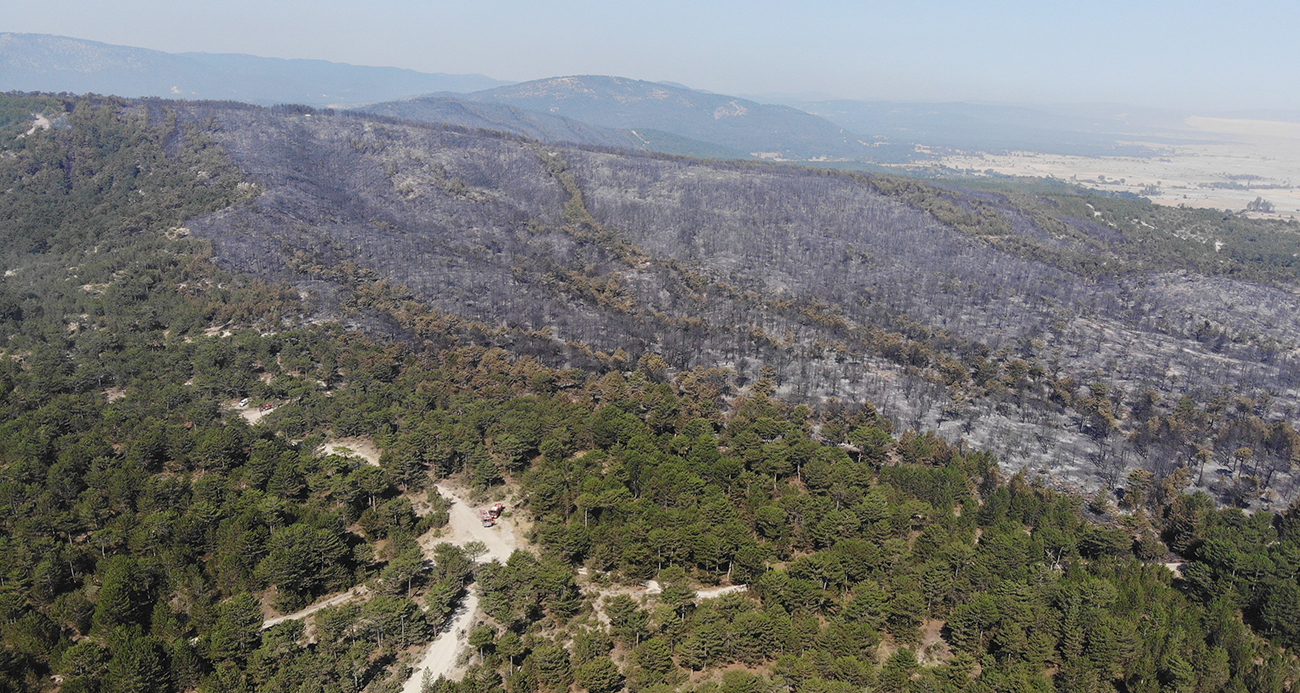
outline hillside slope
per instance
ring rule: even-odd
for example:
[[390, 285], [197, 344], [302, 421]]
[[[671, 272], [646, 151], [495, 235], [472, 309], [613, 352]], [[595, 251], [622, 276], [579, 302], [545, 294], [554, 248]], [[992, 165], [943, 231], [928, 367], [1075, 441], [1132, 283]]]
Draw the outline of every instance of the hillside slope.
[[676, 86], [617, 77], [584, 75], [545, 79], [476, 92], [463, 98], [505, 104], [541, 113], [551, 113], [609, 128], [637, 131], [641, 129], [656, 130], [733, 149], [754, 156], [803, 160], [818, 158], [845, 159], [865, 158], [869, 150], [856, 136], [819, 117], [789, 107], [761, 104], [736, 97], [709, 93]]
[[[1237, 418], [1256, 420], [1262, 432], [1299, 406], [1296, 346], [1300, 331], [1290, 258], [1297, 247], [1293, 228], [1078, 194], [1033, 195], [943, 190], [906, 181], [757, 164], [707, 162], [560, 147], [458, 130], [317, 114], [215, 109], [220, 138], [244, 173], [266, 190], [256, 203], [193, 223], [228, 265], [308, 287], [332, 286], [337, 307], [417, 338], [433, 338], [429, 326], [454, 324], [471, 340], [508, 346], [556, 364], [602, 369], [658, 352], [674, 369], [733, 367], [745, 384], [766, 376], [779, 393], [804, 401], [871, 399], [902, 427], [929, 428], [994, 449], [1010, 463], [1082, 483], [1114, 482], [1135, 461], [1166, 465], [1208, 445], [1230, 463], [1237, 433], [1221, 437]], [[1188, 395], [1207, 417], [1180, 435], [1136, 436], [1140, 428], [1160, 423]], [[1289, 461], [1279, 458], [1268, 480], [1287, 481]], [[1231, 396], [1254, 398], [1234, 406]]]
[[487, 130], [524, 136], [542, 141], [621, 149], [640, 150], [704, 158], [731, 159], [750, 158], [748, 153], [726, 146], [653, 129], [619, 130], [600, 126], [550, 113], [531, 111], [501, 103], [468, 100], [460, 96], [430, 95], [360, 106], [354, 109], [361, 112], [421, 122]]
[[[753, 296], [701, 276], [726, 258], [733, 276], [746, 274], [754, 235], [735, 225], [718, 241], [683, 239], [683, 216], [662, 227], [679, 239], [643, 235], [648, 251], [604, 223], [610, 205], [586, 197], [711, 203], [716, 224], [752, 211], [781, 245], [782, 225], [826, 223], [783, 251], [818, 260], [834, 216], [746, 204], [757, 193], [783, 190], [786, 202], [850, 201], [877, 230], [936, 236], [948, 251], [966, 252], [936, 221], [986, 247], [1033, 262], [1031, 236], [1014, 249], [991, 237], [1003, 215], [1040, 213], [1033, 199], [939, 191], [902, 180], [810, 175], [807, 171], [626, 156], [288, 108], [266, 111], [106, 98], [0, 96], [0, 480], [0, 691], [248, 691], [257, 693], [428, 690], [438, 693], [485, 693], [519, 685], [592, 691], [928, 691], [1175, 690], [1293, 693], [1300, 673], [1300, 501], [1279, 513], [1217, 509], [1205, 494], [1189, 493], [1195, 462], [1132, 472], [1118, 500], [1053, 491], [1035, 474], [1011, 475], [989, 452], [903, 429], [868, 403], [769, 396], [792, 363], [824, 368], [804, 342], [764, 353], [758, 380], [718, 367], [675, 373], [659, 355], [597, 354], [584, 344], [432, 312], [374, 267], [414, 276], [431, 256], [375, 256], [384, 239], [408, 252], [422, 242], [488, 269], [508, 250], [586, 264], [550, 265], [541, 291], [569, 297], [568, 312], [604, 306], [642, 322], [659, 320], [707, 347], [718, 312], [698, 306], [685, 318], [647, 314], [641, 306], [692, 290], [741, 319], [778, 317], [790, 306], [823, 330], [838, 326], [827, 305]], [[1206, 455], [1230, 451], [1240, 489], [1273, 459], [1300, 459], [1300, 437], [1265, 399], [1154, 401], [1091, 385], [1082, 401], [1053, 363], [1008, 361], [998, 352], [956, 363], [964, 344], [856, 331], [863, 346], [879, 336], [889, 361], [869, 372], [903, 390], [940, 374], [953, 393], [1036, 414], [1044, 388], [1067, 410], [1089, 412], [1088, 429], [1118, 416], [1135, 447], [1167, 423], [1181, 434], [1219, 425]], [[1105, 198], [1050, 195], [1062, 217], [1097, 208], [1096, 256], [1128, 269], [1102, 273], [1058, 255], [1046, 263], [1103, 285], [1177, 266], [1213, 300], [1245, 285], [1231, 271], [1287, 285], [1285, 257], [1211, 261], [1152, 233], [1134, 250]], [[1225, 235], [1210, 256], [1284, 244], [1288, 226], [1243, 225], [1135, 207], [1151, 227], [1177, 222]], [[194, 217], [228, 262], [295, 281], [296, 287], [214, 267], [213, 245], [189, 233]], [[333, 322], [369, 313], [390, 321], [399, 339], [377, 339]], [[1239, 340], [1198, 328], [1197, 340], [1240, 361]], [[784, 261], [777, 295], [802, 294], [806, 274]], [[559, 190], [561, 226], [508, 214], [548, 208]], [[522, 352], [591, 362], [592, 370], [548, 367]], [[401, 175], [402, 201], [370, 187], [377, 175]], [[535, 266], [519, 253], [509, 259], [512, 281], [527, 284]], [[591, 338], [618, 342], [607, 316], [590, 314]], [[506, 508], [487, 528], [476, 511], [497, 500]], [[214, 134], [247, 153], [237, 167]], [[424, 189], [410, 159], [428, 156]], [[571, 248], [555, 254], [544, 246], [568, 236]], [[654, 276], [667, 280], [657, 296], [644, 290]]]
[[430, 95], [365, 105], [356, 109], [364, 112], [437, 124], [442, 123], [474, 129], [484, 129], [516, 134], [544, 141], [633, 149], [641, 148], [642, 142], [628, 133], [552, 114], [529, 111], [501, 103], [479, 102], [443, 95]]
[[437, 91], [476, 91], [505, 83], [479, 75], [432, 74], [396, 68], [359, 66], [318, 60], [288, 60], [236, 54], [172, 53], [41, 34], [0, 33], [0, 89], [7, 90], [112, 94], [129, 97], [152, 96], [175, 98], [231, 100], [265, 104], [292, 103], [319, 105], [381, 101]]

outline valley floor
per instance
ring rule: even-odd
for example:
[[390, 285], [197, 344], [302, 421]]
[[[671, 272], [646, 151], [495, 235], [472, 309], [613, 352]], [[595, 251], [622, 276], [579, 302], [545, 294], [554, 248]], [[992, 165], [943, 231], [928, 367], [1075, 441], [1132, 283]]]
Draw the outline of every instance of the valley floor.
[[999, 154], [963, 153], [942, 158], [941, 164], [950, 168], [982, 175], [987, 172], [1015, 176], [1050, 177], [1109, 192], [1126, 192], [1146, 197], [1157, 204], [1242, 211], [1258, 197], [1273, 204], [1273, 213], [1250, 213], [1253, 217], [1291, 219], [1300, 213], [1300, 124], [1277, 122], [1207, 118], [1189, 118], [1187, 131], [1180, 133], [1186, 140], [1171, 145], [1167, 142], [1143, 143], [1165, 154], [1153, 157], [1082, 157], [1017, 151]]

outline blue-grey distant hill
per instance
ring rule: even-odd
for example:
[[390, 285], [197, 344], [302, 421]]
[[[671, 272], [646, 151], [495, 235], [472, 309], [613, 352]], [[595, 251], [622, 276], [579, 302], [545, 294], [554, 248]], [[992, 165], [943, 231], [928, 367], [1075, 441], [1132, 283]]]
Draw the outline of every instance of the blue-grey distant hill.
[[587, 123], [558, 115], [529, 111], [501, 103], [471, 101], [444, 94], [437, 94], [366, 105], [356, 109], [369, 113], [425, 122], [450, 124], [475, 129], [483, 129], [518, 134], [544, 141], [624, 148], [641, 148], [642, 143], [630, 133]]
[[834, 159], [857, 160], [871, 158], [871, 148], [859, 141], [859, 136], [825, 119], [788, 106], [762, 104], [742, 98], [705, 92], [668, 84], [614, 77], [585, 75], [552, 78], [499, 87], [458, 97], [467, 100], [503, 104], [528, 111], [562, 116], [611, 129], [628, 131], [639, 138], [664, 142], [677, 138], [709, 145], [718, 151], [741, 155], [793, 160]]
[[360, 66], [317, 60], [281, 59], [232, 54], [172, 53], [41, 34], [0, 33], [0, 91], [90, 92], [130, 97], [149, 96], [194, 99], [234, 100], [261, 104], [300, 103], [317, 106], [385, 101], [421, 93], [478, 91], [507, 84], [481, 75], [432, 74], [397, 68]]
[[600, 126], [551, 113], [531, 111], [497, 102], [468, 100], [458, 95], [435, 94], [361, 106], [355, 109], [369, 113], [425, 122], [450, 124], [470, 128], [512, 133], [543, 141], [650, 151], [707, 158], [749, 158], [749, 154], [736, 149], [653, 129], [622, 130]]

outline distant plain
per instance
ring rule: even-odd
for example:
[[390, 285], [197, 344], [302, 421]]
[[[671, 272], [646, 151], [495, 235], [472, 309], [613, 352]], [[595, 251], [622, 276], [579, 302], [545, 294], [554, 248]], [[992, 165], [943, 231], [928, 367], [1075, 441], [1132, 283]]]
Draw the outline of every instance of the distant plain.
[[[997, 154], [978, 152], [957, 152], [940, 157], [940, 165], [970, 174], [1051, 177], [1101, 190], [1138, 194], [1158, 204], [1243, 211], [1257, 197], [1274, 205], [1271, 213], [1249, 212], [1252, 217], [1291, 219], [1300, 213], [1300, 123], [1199, 117], [1188, 117], [1182, 129], [1149, 139], [1136, 138], [1130, 143], [1155, 148], [1160, 154], [1150, 157], [1117, 156], [1087, 157], [1016, 151]], [[919, 164], [901, 164], [899, 168], [917, 168]]]

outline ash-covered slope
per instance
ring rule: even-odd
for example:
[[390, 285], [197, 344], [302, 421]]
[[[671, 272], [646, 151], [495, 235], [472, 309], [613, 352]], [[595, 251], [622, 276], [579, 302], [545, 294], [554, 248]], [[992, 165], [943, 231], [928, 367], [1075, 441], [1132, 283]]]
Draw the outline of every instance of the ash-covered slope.
[[[1103, 198], [1015, 196], [940, 190], [909, 182], [751, 163], [710, 162], [589, 150], [451, 129], [313, 113], [279, 114], [259, 109], [214, 109], [219, 137], [247, 176], [266, 190], [256, 202], [192, 223], [228, 265], [308, 287], [337, 286], [340, 311], [376, 311], [410, 334], [430, 339], [448, 320], [413, 308], [422, 304], [478, 324], [457, 323], [478, 340], [585, 367], [616, 367], [656, 351], [675, 368], [732, 367], [747, 381], [769, 374], [780, 392], [801, 400], [871, 398], [903, 427], [930, 428], [996, 450], [1008, 461], [1086, 481], [1157, 453], [1131, 443], [1130, 434], [1187, 395], [1206, 403], [1226, 388], [1262, 403], [1259, 415], [1271, 421], [1300, 405], [1296, 348], [1300, 318], [1292, 288], [1231, 278], [1265, 263], [1234, 258], [1155, 225], [1191, 233], [1188, 213]], [[1266, 237], [1297, 250], [1295, 236], [1251, 226], [1246, 243]]]

